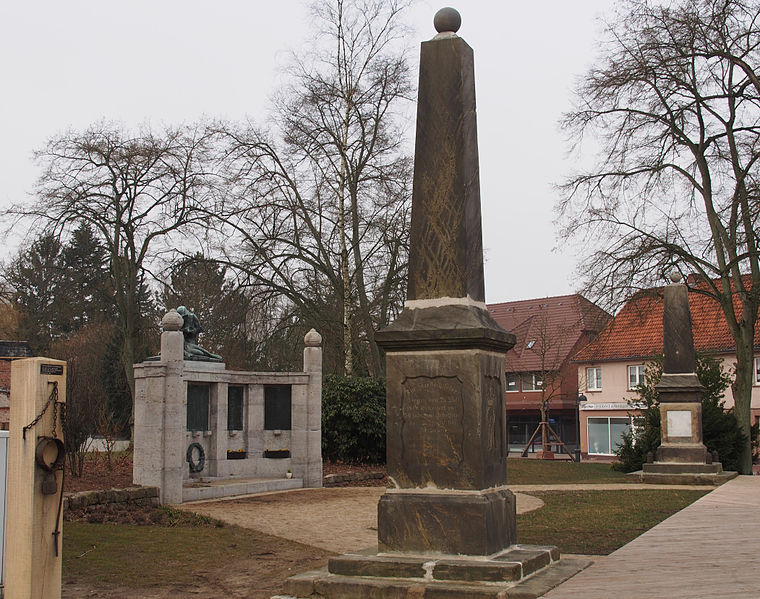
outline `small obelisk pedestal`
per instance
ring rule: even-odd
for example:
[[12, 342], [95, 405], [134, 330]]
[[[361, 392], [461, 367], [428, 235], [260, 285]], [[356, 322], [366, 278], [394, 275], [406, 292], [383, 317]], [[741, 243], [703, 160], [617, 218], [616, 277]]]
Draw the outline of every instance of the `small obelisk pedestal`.
[[670, 277], [674, 283], [664, 288], [663, 338], [664, 348], [663, 374], [656, 388], [659, 394], [661, 425], [661, 444], [656, 453], [655, 462], [643, 464], [641, 476], [644, 482], [682, 484], [693, 483], [718, 484], [734, 477], [737, 473], [724, 473], [720, 462], [713, 462], [712, 456], [703, 443], [702, 432], [702, 393], [704, 389], [696, 375], [696, 361], [687, 288], [681, 281], [680, 274], [675, 273]]
[[387, 465], [391, 485], [378, 504], [378, 554], [348, 554], [329, 560], [328, 570], [289, 579], [285, 587], [289, 597], [413, 597], [438, 598], [537, 597], [589, 563], [560, 560], [556, 546], [517, 546], [515, 497], [507, 487], [507, 455], [505, 389], [505, 355], [516, 339], [493, 320], [485, 306], [475, 100], [473, 51], [456, 33], [462, 20], [453, 8], [439, 10], [434, 21], [438, 34], [421, 48], [407, 302], [399, 318], [375, 337], [386, 353], [387, 399]]

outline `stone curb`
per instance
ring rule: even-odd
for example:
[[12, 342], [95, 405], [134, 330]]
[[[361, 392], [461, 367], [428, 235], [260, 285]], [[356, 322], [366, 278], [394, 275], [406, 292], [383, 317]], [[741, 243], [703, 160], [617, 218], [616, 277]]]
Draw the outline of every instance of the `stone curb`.
[[375, 471], [371, 472], [351, 472], [340, 474], [328, 474], [323, 477], [323, 483], [325, 487], [333, 486], [345, 482], [351, 482], [378, 479], [384, 478], [385, 473], [381, 471]]
[[158, 505], [159, 501], [159, 489], [156, 487], [128, 487], [130, 488], [104, 490], [84, 491], [65, 494], [63, 501], [63, 511], [74, 510], [96, 505], [119, 504], [129, 503], [141, 505]]

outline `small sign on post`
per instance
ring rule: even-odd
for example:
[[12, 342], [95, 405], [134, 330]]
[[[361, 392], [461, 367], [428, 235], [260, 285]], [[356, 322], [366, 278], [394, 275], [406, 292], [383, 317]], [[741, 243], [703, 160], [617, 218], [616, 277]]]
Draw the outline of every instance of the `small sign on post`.
[[66, 363], [48, 358], [28, 358], [14, 361], [11, 370], [10, 423], [10, 438], [8, 462], [8, 516], [6, 546], [14, 548], [6, 556], [5, 599], [61, 599], [61, 571], [63, 470], [65, 458], [63, 427], [66, 392]]

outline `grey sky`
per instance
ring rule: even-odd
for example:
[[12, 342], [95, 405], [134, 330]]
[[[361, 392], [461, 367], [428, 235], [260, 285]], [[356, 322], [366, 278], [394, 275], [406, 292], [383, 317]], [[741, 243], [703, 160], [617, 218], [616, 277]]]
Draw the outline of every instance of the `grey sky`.
[[[288, 50], [299, 50], [308, 32], [308, 12], [302, 0], [261, 1], [133, 0], [128, 2], [69, 0], [0, 2], [0, 82], [0, 208], [24, 199], [31, 192], [38, 173], [30, 157], [49, 137], [70, 127], [81, 129], [101, 118], [119, 120], [127, 124], [189, 122], [202, 116], [263, 121]], [[612, 7], [614, 0], [519, 2], [500, 0], [463, 0], [451, 4], [461, 12], [463, 23], [459, 33], [475, 50], [487, 302], [494, 302], [575, 292], [575, 256], [568, 252], [556, 252], [552, 209], [556, 195], [552, 187], [572, 169], [556, 120], [570, 107], [572, 83], [592, 63], [599, 26], [595, 18]], [[444, 4], [423, 0], [406, 17], [415, 30], [413, 53], [418, 53], [418, 42], [433, 37], [432, 16]], [[8, 258], [18, 240], [11, 237], [0, 258]]]

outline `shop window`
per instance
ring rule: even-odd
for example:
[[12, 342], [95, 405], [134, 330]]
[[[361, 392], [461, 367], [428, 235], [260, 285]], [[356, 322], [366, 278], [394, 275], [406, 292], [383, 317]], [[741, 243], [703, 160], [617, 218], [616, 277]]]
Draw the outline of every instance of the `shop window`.
[[601, 367], [594, 367], [590, 368], [586, 368], [586, 389], [590, 391], [602, 390], [602, 378]]
[[205, 431], [209, 429], [209, 405], [210, 385], [206, 384], [188, 383], [187, 390], [187, 402], [186, 427], [188, 431]]
[[622, 441], [623, 434], [631, 429], [631, 420], [627, 417], [623, 418], [607, 417], [590, 417], [587, 422], [588, 450], [589, 454], [604, 455], [613, 455], [617, 447]]
[[227, 430], [234, 431], [238, 431], [243, 430], [243, 396], [244, 390], [243, 386], [235, 385], [229, 385], [228, 390], [227, 419]]
[[645, 369], [644, 365], [635, 365], [631, 366], [628, 366], [628, 390], [636, 390], [638, 386], [644, 384], [645, 380]]
[[264, 385], [265, 413], [264, 426], [265, 430], [291, 430], [291, 385]]

